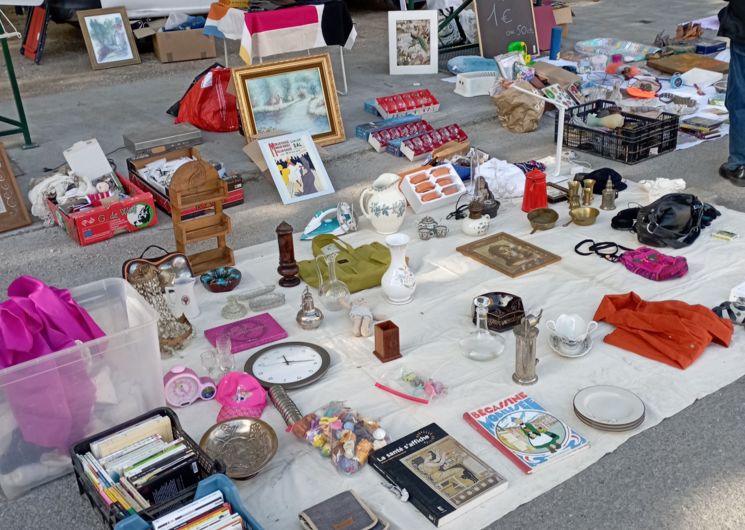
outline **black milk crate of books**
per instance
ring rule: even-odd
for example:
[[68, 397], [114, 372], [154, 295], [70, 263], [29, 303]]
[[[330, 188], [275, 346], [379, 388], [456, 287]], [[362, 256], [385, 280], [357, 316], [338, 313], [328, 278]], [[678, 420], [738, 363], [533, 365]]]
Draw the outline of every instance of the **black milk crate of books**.
[[[604, 100], [598, 100], [567, 109], [564, 118], [564, 146], [628, 164], [635, 164], [653, 156], [653, 148], [659, 154], [675, 150], [677, 144], [679, 117], [668, 113], [662, 113], [656, 118], [650, 118], [629, 113], [622, 112], [625, 122], [625, 127], [611, 131], [599, 130], [575, 123], [573, 121], [583, 121], [588, 114], [611, 108], [618, 108], [616, 103]], [[558, 112], [555, 122], [554, 140], [558, 140]]]
[[[71, 447], [71, 457], [79, 493], [86, 496], [93, 507], [100, 513], [105, 524], [112, 528], [123, 518], [118, 512], [105, 504], [86, 475], [81, 464], [75, 455], [88, 453], [91, 443], [158, 415], [170, 418], [174, 438], [181, 437], [188, 446], [195, 452], [200, 473], [199, 479], [202, 480], [214, 474], [226, 472], [223, 462], [211, 459], [199, 446], [182, 428], [175, 412], [166, 406], [152, 410], [142, 415], [78, 442]], [[151, 506], [145, 510], [138, 512], [141, 517], [148, 522], [189, 503], [193, 500], [197, 485], [193, 485], [183, 490], [169, 500]]]

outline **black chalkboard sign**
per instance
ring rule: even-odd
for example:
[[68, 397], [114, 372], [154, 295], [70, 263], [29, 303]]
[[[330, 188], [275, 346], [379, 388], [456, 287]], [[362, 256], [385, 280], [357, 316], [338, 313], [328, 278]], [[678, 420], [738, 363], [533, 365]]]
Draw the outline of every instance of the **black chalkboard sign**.
[[481, 56], [490, 58], [507, 52], [508, 45], [512, 42], [521, 41], [526, 43], [528, 53], [536, 56], [539, 52], [532, 0], [474, 0]]

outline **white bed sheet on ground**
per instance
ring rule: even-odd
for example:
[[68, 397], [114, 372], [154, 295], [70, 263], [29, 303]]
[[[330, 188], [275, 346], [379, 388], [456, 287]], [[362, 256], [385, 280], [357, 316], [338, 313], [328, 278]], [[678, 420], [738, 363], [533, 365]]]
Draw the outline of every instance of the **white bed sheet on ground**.
[[[414, 302], [404, 306], [388, 305], [377, 288], [358, 294], [368, 299], [378, 319], [392, 319], [400, 328], [403, 359], [383, 365], [372, 355], [373, 339], [351, 337], [351, 324], [346, 313], [328, 313], [319, 330], [303, 332], [294, 321], [304, 286], [280, 290], [287, 295], [287, 304], [270, 312], [289, 333], [289, 339], [319, 343], [331, 353], [332, 366], [318, 383], [289, 393], [305, 414], [333, 400], [345, 400], [350, 407], [379, 420], [394, 440], [434, 421], [509, 479], [509, 489], [452, 522], [446, 528], [480, 528], [565, 481], [614, 450], [632, 436], [655, 425], [745, 374], [745, 333], [738, 328], [729, 349], [713, 344], [688, 370], [680, 370], [603, 343], [602, 339], [613, 327], [602, 323], [594, 334], [594, 349], [582, 359], [563, 359], [550, 351], [544, 322], [568, 311], [591, 319], [603, 295], [634, 291], [647, 300], [676, 299], [712, 307], [727, 298], [731, 287], [744, 281], [741, 256], [745, 255], [745, 238], [727, 242], [710, 238], [712, 231], [724, 228], [745, 235], [745, 214], [727, 210], [688, 249], [664, 249], [669, 254], [687, 256], [690, 271], [684, 278], [657, 283], [635, 275], [621, 265], [575, 254], [573, 248], [580, 240], [613, 241], [628, 247], [639, 246], [633, 233], [611, 230], [610, 221], [615, 212], [602, 212], [595, 226], [562, 226], [568, 219], [566, 203], [555, 205], [561, 216], [555, 229], [530, 235], [530, 227], [517, 202], [503, 207], [488, 233], [507, 232], [562, 256], [561, 261], [513, 280], [454, 251], [456, 247], [470, 241], [453, 222], [448, 238], [419, 241], [414, 234], [417, 220], [422, 217], [409, 213], [402, 230], [413, 237], [407, 253], [418, 278]], [[368, 466], [349, 478], [337, 472], [318, 451], [287, 433], [279, 413], [269, 404], [262, 417], [275, 428], [280, 441], [278, 454], [255, 479], [237, 484], [248, 509], [267, 529], [296, 529], [298, 512], [345, 489], [354, 489], [375, 510], [401, 529], [426, 528], [431, 524], [410, 504], [400, 502], [381, 484], [381, 477]], [[535, 475], [525, 475], [462, 419], [463, 412], [523, 390], [590, 440], [590, 449], [556, 463]], [[514, 335], [506, 332], [507, 350], [498, 360], [479, 364], [462, 357], [457, 341], [473, 329], [468, 311], [474, 297], [488, 291], [504, 291], [520, 295], [527, 309], [545, 309], [538, 342], [538, 384], [521, 388], [510, 379], [514, 369]], [[619, 385], [636, 393], [646, 404], [646, 420], [637, 430], [624, 433], [605, 433], [586, 426], [572, 413], [572, 398], [579, 389], [599, 384]], [[425, 406], [407, 402], [372, 387], [377, 377], [403, 365], [440, 379], [450, 388], [444, 400]], [[209, 294], [200, 287], [198, 294], [203, 313], [195, 322], [197, 337], [181, 358], [167, 361], [164, 369], [184, 363], [201, 373], [199, 354], [208, 346], [202, 331], [226, 323], [218, 314], [228, 294]], [[236, 251], [237, 267], [247, 276], [240, 288], [277, 281], [277, 246], [274, 241]], [[198, 402], [177, 412], [185, 428], [197, 441], [214, 422], [220, 406], [217, 402]], [[362, 231], [344, 237], [352, 246], [384, 239], [362, 221]], [[632, 182], [617, 200], [619, 207], [644, 199], [645, 194]], [[311, 256], [310, 243], [295, 241], [296, 258], [305, 260]], [[256, 349], [235, 354], [238, 369]], [[447, 208], [433, 212], [433, 217], [444, 220]]]

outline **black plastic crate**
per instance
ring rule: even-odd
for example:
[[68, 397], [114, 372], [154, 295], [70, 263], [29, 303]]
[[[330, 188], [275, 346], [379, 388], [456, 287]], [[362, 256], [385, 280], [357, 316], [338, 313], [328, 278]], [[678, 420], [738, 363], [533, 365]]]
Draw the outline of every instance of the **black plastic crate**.
[[[105, 524], [113, 529], [116, 524], [126, 516], [111, 508], [106, 505], [85, 473], [80, 462], [74, 455], [87, 453], [90, 449], [90, 444], [95, 441], [155, 416], [166, 416], [170, 418], [174, 438], [181, 437], [195, 452], [200, 473], [200, 481], [214, 474], [225, 472], [225, 467], [222, 462], [211, 459], [199, 446], [182, 428], [176, 414], [172, 409], [165, 407], [160, 407], [128, 421], [75, 443], [70, 449], [73, 466], [80, 494], [84, 494], [89, 500], [94, 509], [100, 513]], [[138, 514], [145, 520], [149, 522], [178, 508], [189, 503], [193, 500], [197, 485], [193, 485], [181, 491], [174, 497], [161, 503], [152, 505]]]
[[[635, 164], [653, 156], [652, 150], [656, 148], [656, 155], [675, 150], [677, 143], [679, 116], [667, 113], [663, 113], [655, 119], [622, 112], [625, 119], [624, 127], [611, 131], [600, 131], [571, 121], [583, 120], [589, 114], [617, 106], [613, 101], [598, 100], [567, 109], [564, 118], [564, 147], [587, 152], [595, 155], [629, 164]], [[558, 135], [558, 113], [556, 114], [554, 138], [556, 142]]]

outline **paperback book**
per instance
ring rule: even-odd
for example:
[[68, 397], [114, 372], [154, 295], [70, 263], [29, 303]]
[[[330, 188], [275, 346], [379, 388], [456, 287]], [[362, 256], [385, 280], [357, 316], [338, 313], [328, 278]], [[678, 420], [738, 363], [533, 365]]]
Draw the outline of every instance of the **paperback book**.
[[565, 423], [548, 412], [539, 404], [523, 392], [519, 393], [464, 413], [463, 417], [467, 422], [522, 470], [529, 474], [537, 470], [589, 446], [588, 441]]
[[506, 479], [449, 435], [438, 424], [432, 423], [372, 453], [368, 461], [372, 467], [404, 495], [408, 495], [408, 500], [437, 527], [446, 523], [493, 497], [508, 487]]

